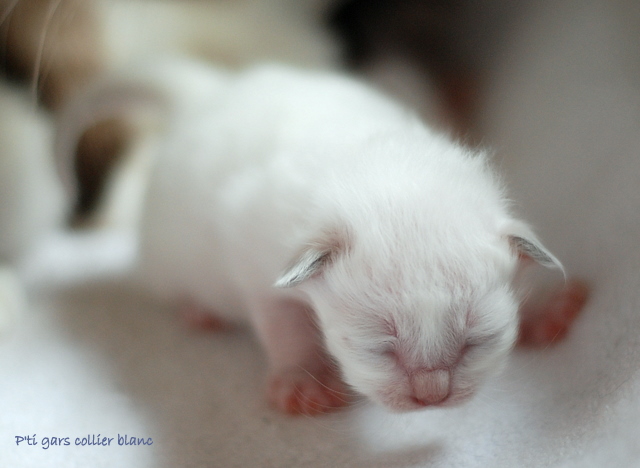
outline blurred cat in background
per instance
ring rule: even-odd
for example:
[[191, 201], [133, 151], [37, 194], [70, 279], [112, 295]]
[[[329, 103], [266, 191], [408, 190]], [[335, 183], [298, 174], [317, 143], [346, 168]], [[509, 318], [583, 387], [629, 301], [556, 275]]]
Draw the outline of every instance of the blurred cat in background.
[[[310, 0], [303, 1], [283, 0], [268, 2], [253, 0], [230, 2], [217, 0], [201, 1], [162, 2], [121, 0], [0, 0], [0, 32], [4, 40], [3, 68], [8, 76], [28, 83], [32, 92], [46, 108], [56, 111], [73, 93], [109, 70], [130, 64], [149, 55], [166, 54], [183, 54], [235, 67], [259, 60], [275, 60], [302, 66], [319, 68], [334, 67], [338, 61], [338, 48], [318, 18], [328, 1]], [[81, 187], [74, 211], [78, 218], [95, 209], [103, 189], [103, 175], [126, 147], [133, 131], [131, 125], [120, 118], [95, 124], [79, 143], [76, 171]]]
[[[56, 111], [74, 92], [110, 70], [134, 64], [145, 56], [162, 54], [185, 55], [236, 68], [258, 61], [278, 61], [311, 68], [351, 68], [368, 77], [391, 94], [418, 109], [430, 122], [457, 128], [458, 133], [466, 134], [474, 95], [473, 74], [457, 38], [460, 29], [458, 17], [467, 10], [468, 1], [413, 0], [408, 2], [344, 0], [278, 0], [266, 2], [259, 0], [189, 0], [185, 1], [105, 0], [0, 0], [0, 30], [5, 44], [1, 65], [9, 76], [29, 84], [32, 93], [47, 108]], [[104, 177], [130, 143], [137, 126], [120, 118], [97, 123], [85, 133], [77, 148], [76, 173], [80, 188], [73, 212], [74, 220], [90, 219], [100, 202], [108, 198]], [[123, 209], [117, 207], [106, 212], [116, 213]], [[104, 224], [111, 215], [103, 215]]]

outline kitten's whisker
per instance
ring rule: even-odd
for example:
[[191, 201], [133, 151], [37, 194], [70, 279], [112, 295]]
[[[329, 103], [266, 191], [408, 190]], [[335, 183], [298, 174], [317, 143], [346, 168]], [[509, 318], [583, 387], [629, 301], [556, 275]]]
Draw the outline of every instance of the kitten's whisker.
[[31, 91], [35, 99], [37, 102], [40, 81], [39, 78], [39, 74], [42, 64], [46, 42], [47, 35], [56, 12], [61, 4], [62, 0], [55, 0], [49, 7], [46, 14], [41, 35], [40, 35], [37, 53], [34, 63], [34, 71], [31, 84]]
[[[55, 60], [43, 61], [40, 66], [39, 79], [39, 83], [37, 91], [40, 94], [43, 90], [44, 86], [56, 65]], [[58, 15], [64, 14], [64, 17], [60, 18], [55, 32], [56, 34], [60, 28], [64, 29], [65, 25], [73, 23], [77, 16], [77, 8], [66, 8], [58, 12]], [[48, 46], [54, 51], [58, 45], [57, 41], [49, 41]], [[51, 55], [55, 57], [55, 53]]]
[[298, 367], [307, 374], [316, 382], [321, 386], [332, 392], [334, 394], [338, 396], [342, 396], [346, 398], [339, 398], [343, 401], [348, 402], [348, 399], [351, 395], [347, 392], [343, 392], [334, 389], [322, 382], [315, 376], [305, 368], [299, 365]]

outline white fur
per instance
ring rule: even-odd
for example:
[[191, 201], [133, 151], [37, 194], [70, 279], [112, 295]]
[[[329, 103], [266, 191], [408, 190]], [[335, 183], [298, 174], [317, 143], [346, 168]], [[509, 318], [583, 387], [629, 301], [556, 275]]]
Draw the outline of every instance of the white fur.
[[24, 307], [24, 294], [23, 287], [12, 267], [32, 249], [40, 240], [61, 226], [65, 207], [64, 197], [55, 173], [51, 148], [51, 134], [46, 117], [36, 111], [35, 106], [22, 91], [0, 83], [0, 335], [10, 327]]
[[[151, 177], [141, 227], [140, 271], [145, 282], [169, 300], [188, 296], [229, 319], [250, 318], [265, 346], [274, 373], [307, 365], [319, 353], [307, 322], [307, 310], [312, 308], [331, 355], [337, 360], [346, 381], [361, 392], [397, 411], [419, 408], [412, 397], [434, 403], [439, 394], [445, 403], [457, 403], [472, 394], [480, 382], [501, 366], [516, 336], [518, 302], [510, 286], [518, 258], [509, 236], [525, 233], [534, 246], [554, 261], [525, 226], [510, 215], [503, 190], [482, 154], [474, 154], [426, 128], [413, 114], [360, 83], [340, 76], [266, 65], [221, 79], [221, 72], [176, 62], [174, 66], [195, 76], [178, 85], [178, 89], [198, 80], [214, 84], [199, 103], [167, 98], [169, 119]], [[145, 85], [152, 91], [165, 88], [166, 81], [151, 73], [106, 84], [110, 94], [120, 83], [123, 92]], [[91, 108], [100, 89], [83, 101]]]
[[38, 239], [61, 226], [65, 209], [65, 202], [62, 190], [54, 169], [51, 146], [51, 132], [48, 119], [36, 110], [35, 103], [29, 100], [26, 93], [5, 85], [0, 85], [0, 259], [15, 261], [23, 255]]

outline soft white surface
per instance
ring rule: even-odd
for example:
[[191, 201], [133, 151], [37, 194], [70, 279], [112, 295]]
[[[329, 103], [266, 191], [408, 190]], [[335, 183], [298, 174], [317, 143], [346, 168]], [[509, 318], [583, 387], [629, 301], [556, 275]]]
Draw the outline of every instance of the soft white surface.
[[[272, 412], [264, 403], [262, 388], [265, 368], [261, 350], [247, 332], [241, 330], [214, 335], [186, 331], [169, 309], [139, 294], [126, 279], [73, 286], [59, 281], [32, 299], [30, 311], [0, 346], [0, 467], [187, 467], [196, 466], [325, 467], [621, 467], [640, 466], [640, 313], [640, 251], [636, 246], [640, 230], [640, 85], [637, 51], [637, 21], [620, 2], [565, 2], [547, 7], [516, 29], [515, 41], [504, 50], [485, 109], [487, 142], [494, 145], [525, 214], [537, 225], [543, 238], [573, 274], [586, 278], [594, 287], [594, 296], [565, 343], [543, 351], [517, 351], [506, 371], [469, 404], [460, 408], [394, 416], [360, 402], [344, 413], [317, 418], [288, 418]], [[153, 447], [16, 447], [14, 435], [81, 436], [87, 433], [114, 435], [119, 432], [153, 438]], [[51, 261], [33, 262], [30, 272], [51, 267]], [[122, 247], [105, 239], [105, 247], [122, 256]], [[65, 270], [64, 262], [56, 261], [55, 269]]]

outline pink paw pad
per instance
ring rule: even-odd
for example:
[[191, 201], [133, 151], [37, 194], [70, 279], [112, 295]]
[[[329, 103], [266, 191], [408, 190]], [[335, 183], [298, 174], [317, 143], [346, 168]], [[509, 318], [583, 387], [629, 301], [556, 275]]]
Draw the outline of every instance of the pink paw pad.
[[583, 283], [573, 279], [562, 289], [555, 294], [538, 309], [531, 312], [530, 316], [524, 316], [520, 326], [518, 344], [528, 346], [544, 346], [560, 340], [564, 337], [587, 301], [589, 294], [589, 288]]
[[274, 375], [270, 379], [267, 392], [269, 401], [276, 409], [291, 415], [313, 415], [331, 412], [348, 404], [350, 397], [345, 385], [331, 370], [321, 373], [317, 376], [302, 369], [289, 369]]

